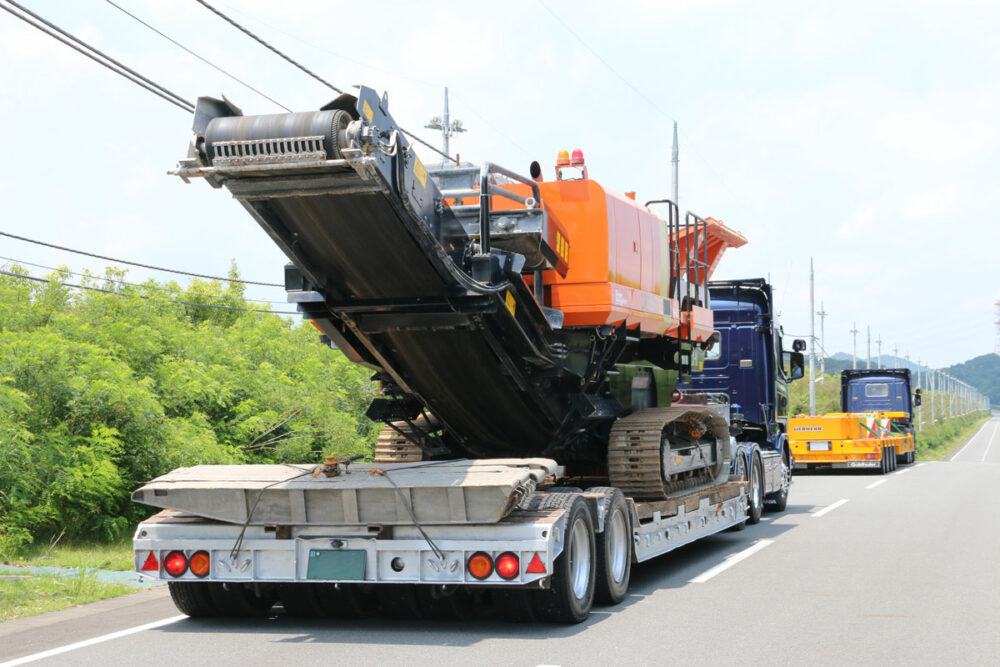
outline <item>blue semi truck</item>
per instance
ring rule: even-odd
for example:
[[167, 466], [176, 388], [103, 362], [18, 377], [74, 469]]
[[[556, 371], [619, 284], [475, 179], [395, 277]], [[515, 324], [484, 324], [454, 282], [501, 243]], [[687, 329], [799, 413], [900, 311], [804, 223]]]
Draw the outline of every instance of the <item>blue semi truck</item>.
[[727, 397], [730, 405], [731, 429], [737, 443], [737, 455], [733, 460], [734, 475], [747, 475], [751, 486], [750, 497], [749, 523], [758, 523], [765, 504], [777, 511], [785, 510], [792, 476], [793, 463], [787, 443], [788, 383], [803, 376], [805, 341], [794, 340], [790, 351], [784, 350], [782, 332], [775, 313], [772, 287], [763, 278], [708, 282], [710, 302], [716, 328], [715, 343], [707, 353], [702, 370], [693, 373], [690, 381], [681, 385], [682, 389]]

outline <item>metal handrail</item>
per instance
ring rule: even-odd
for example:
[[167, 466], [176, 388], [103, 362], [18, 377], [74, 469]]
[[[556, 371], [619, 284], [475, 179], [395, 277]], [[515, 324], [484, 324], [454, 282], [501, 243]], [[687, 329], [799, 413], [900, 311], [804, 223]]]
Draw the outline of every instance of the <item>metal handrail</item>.
[[[541, 204], [540, 191], [537, 182], [490, 162], [484, 162], [480, 169], [480, 209], [479, 213], [480, 229], [480, 245], [482, 254], [490, 254], [490, 195], [495, 194], [523, 204], [531, 208], [539, 208]], [[493, 186], [489, 182], [490, 173], [497, 173], [530, 186], [533, 193], [533, 201], [529, 202], [527, 198], [509, 191]]]

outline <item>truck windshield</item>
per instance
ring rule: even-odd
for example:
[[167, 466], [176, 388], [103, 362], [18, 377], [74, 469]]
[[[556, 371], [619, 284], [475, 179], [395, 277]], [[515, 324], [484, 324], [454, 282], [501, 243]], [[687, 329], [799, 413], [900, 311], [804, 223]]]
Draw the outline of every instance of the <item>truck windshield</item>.
[[889, 394], [888, 383], [872, 383], [865, 385], [865, 396], [869, 398], [883, 398], [888, 397]]

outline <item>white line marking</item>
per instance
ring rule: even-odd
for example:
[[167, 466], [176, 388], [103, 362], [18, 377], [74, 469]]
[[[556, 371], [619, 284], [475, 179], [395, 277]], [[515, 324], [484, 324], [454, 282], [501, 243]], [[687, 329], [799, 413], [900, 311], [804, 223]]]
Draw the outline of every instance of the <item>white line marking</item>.
[[725, 561], [713, 567], [689, 581], [692, 583], [703, 583], [707, 581], [745, 559], [773, 543], [773, 540], [761, 539], [756, 543], [740, 552], [727, 557]]
[[190, 617], [183, 615], [179, 615], [150, 623], [103, 635], [71, 644], [22, 657], [6, 662], [0, 663], [0, 667], [13, 667], [58, 655], [89, 646], [178, 622]]
[[995, 426], [992, 434], [982, 457], [981, 462], [985, 462], [988, 454], [995, 438], [998, 430], [1000, 427], [1000, 422], [997, 422]]
[[922, 467], [928, 464], [926, 463], [928, 462], [923, 462], [914, 466], [914, 469]]
[[899, 471], [893, 474], [899, 475], [902, 475], [908, 473], [911, 469], [912, 468], [908, 468]]
[[820, 517], [849, 502], [849, 499], [841, 499], [828, 506], [812, 514], [813, 517]]
[[867, 490], [873, 489], [887, 482], [887, 479], [883, 478], [868, 485], [864, 488]]
[[964, 451], [982, 432], [988, 424], [990, 422], [985, 422], [980, 428], [955, 454], [951, 459], [953, 463]]

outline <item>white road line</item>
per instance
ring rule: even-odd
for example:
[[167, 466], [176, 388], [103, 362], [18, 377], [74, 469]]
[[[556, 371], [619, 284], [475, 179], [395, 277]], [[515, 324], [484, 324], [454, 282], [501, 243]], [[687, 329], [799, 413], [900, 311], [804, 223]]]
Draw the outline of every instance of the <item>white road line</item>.
[[867, 490], [873, 489], [887, 482], [887, 479], [883, 478], [868, 485], [864, 488]]
[[923, 462], [914, 466], [914, 469], [922, 467], [928, 464], [926, 463], [928, 462]]
[[997, 422], [995, 426], [992, 434], [980, 462], [985, 462], [988, 454], [995, 438], [998, 430], [1000, 427], [1000, 422]]
[[818, 511], [813, 513], [812, 516], [817, 518], [822, 516], [828, 513], [849, 502], [849, 499], [841, 499]]
[[982, 432], [988, 424], [990, 422], [985, 422], [980, 428], [955, 454], [951, 459], [952, 463], [953, 462], [958, 459], [958, 458], [965, 450]]
[[179, 615], [150, 623], [107, 634], [48, 650], [0, 663], [0, 667], [13, 667], [58, 655], [89, 646], [178, 622], [190, 617], [183, 615]]
[[756, 543], [740, 552], [728, 557], [724, 562], [711, 568], [698, 576], [690, 580], [690, 583], [703, 583], [707, 581], [745, 559], [773, 543], [773, 540], [761, 539]]
[[908, 473], [911, 469], [912, 468], [907, 468], [894, 473], [896, 475], [902, 475]]

